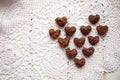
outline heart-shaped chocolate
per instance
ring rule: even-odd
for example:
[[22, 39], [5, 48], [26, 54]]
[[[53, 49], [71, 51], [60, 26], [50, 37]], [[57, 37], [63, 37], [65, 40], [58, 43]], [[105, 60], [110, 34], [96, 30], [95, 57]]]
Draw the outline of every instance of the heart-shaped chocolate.
[[65, 27], [65, 31], [67, 36], [71, 36], [76, 32], [76, 28], [73, 26], [71, 27]]
[[58, 26], [63, 27], [65, 26], [67, 22], [67, 18], [65, 17], [59, 18], [61, 17], [57, 17], [55, 20]]
[[79, 58], [75, 58], [74, 61], [77, 67], [81, 67], [85, 65], [86, 62], [84, 58], [78, 59]]
[[59, 30], [50, 29], [49, 32], [50, 37], [53, 39], [59, 38], [57, 37], [60, 35], [61, 31], [58, 29]]
[[108, 31], [108, 26], [104, 26], [100, 25], [98, 26], [97, 26], [96, 30], [97, 30], [99, 35], [101, 35], [101, 36], [106, 34]]
[[68, 37], [64, 38], [58, 38], [58, 41], [61, 47], [64, 48], [68, 46], [70, 41], [70, 38]]
[[74, 42], [77, 47], [82, 47], [83, 46], [85, 42], [85, 38], [83, 37], [81, 38], [74, 38]]
[[89, 15], [89, 17], [88, 18], [90, 23], [95, 24], [100, 20], [100, 17], [97, 13], [96, 15]]
[[91, 45], [96, 45], [99, 41], [99, 36], [90, 36], [89, 35], [88, 40]]
[[81, 26], [80, 29], [81, 33], [86, 36], [87, 35], [89, 34], [92, 29], [91, 26]]
[[72, 50], [69, 48], [66, 49], [66, 54], [69, 59], [76, 57], [77, 53], [77, 50], [76, 49], [72, 49]]
[[88, 48], [83, 48], [82, 50], [83, 54], [87, 57], [89, 57], [94, 53], [95, 49], [92, 47]]

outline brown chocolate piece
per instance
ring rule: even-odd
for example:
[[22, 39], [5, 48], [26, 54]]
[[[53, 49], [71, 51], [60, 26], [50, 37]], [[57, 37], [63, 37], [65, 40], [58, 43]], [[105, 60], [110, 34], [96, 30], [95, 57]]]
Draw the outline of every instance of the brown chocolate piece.
[[91, 26], [81, 26], [80, 29], [81, 33], [85, 36], [89, 34], [92, 29]]
[[58, 41], [61, 47], [64, 48], [68, 46], [70, 41], [70, 38], [68, 37], [64, 38], [58, 38]]
[[58, 26], [63, 27], [65, 26], [67, 22], [67, 18], [65, 17], [59, 18], [61, 17], [57, 17], [55, 20]]
[[74, 42], [77, 47], [82, 47], [83, 46], [85, 42], [85, 38], [83, 37], [81, 38], [74, 38]]
[[54, 29], [50, 29], [49, 32], [51, 38], [54, 39], [58, 38], [59, 34], [60, 36], [61, 31], [59, 29], [55, 31]]
[[89, 15], [89, 17], [88, 18], [90, 23], [95, 24], [100, 20], [100, 17], [97, 13], [96, 15]]
[[104, 26], [100, 25], [98, 26], [97, 26], [96, 30], [97, 30], [99, 35], [101, 35], [101, 36], [106, 34], [108, 31], [108, 26]]
[[78, 59], [79, 58], [75, 58], [74, 61], [77, 67], [81, 67], [85, 65], [85, 61], [86, 62], [84, 58]]
[[65, 27], [65, 31], [67, 36], [71, 36], [76, 32], [76, 28], [73, 26], [71, 27]]
[[96, 45], [99, 41], [99, 36], [95, 36], [93, 37], [94, 36], [90, 36], [89, 35], [88, 40], [91, 45]]
[[83, 54], [87, 57], [89, 57], [94, 53], [95, 49], [92, 47], [88, 48], [83, 48], [82, 50]]
[[66, 49], [66, 54], [69, 59], [76, 57], [77, 53], [77, 50], [76, 49], [72, 49], [72, 50], [69, 48]]

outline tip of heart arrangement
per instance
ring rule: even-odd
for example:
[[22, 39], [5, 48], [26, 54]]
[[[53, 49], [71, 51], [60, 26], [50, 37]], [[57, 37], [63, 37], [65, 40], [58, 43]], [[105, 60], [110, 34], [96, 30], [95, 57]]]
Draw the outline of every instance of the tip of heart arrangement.
[[[61, 33], [61, 30], [60, 29], [54, 30], [56, 29], [51, 29], [49, 30], [49, 34], [52, 39], [58, 39], [58, 42], [61, 48], [65, 48], [67, 57], [70, 59], [73, 59], [74, 62], [77, 67], [82, 67], [84, 66], [86, 62], [85, 58], [80, 58], [82, 59], [76, 58], [77, 54], [78, 54], [77, 49], [71, 49], [67, 46], [69, 46], [70, 38], [70, 37], [74, 35], [76, 31], [76, 27], [74, 26], [66, 26], [66, 25], [68, 22], [67, 17], [63, 16], [65, 17], [57, 17], [55, 20], [56, 24], [61, 28], [64, 28], [66, 35], [66, 37], [65, 38], [59, 37]], [[104, 36], [108, 31], [108, 26], [106, 25], [102, 26], [104, 25], [98, 25], [96, 28], [96, 29], [98, 33], [98, 35], [94, 36], [88, 36], [87, 38], [89, 42], [91, 45], [91, 47], [87, 48], [83, 47], [84, 43], [85, 45], [85, 39], [86, 41], [85, 37], [91, 32], [92, 28], [89, 24], [88, 26], [80, 26], [80, 31], [84, 37], [78, 38], [79, 37], [74, 38], [73, 43], [74, 41], [74, 43], [78, 48], [82, 48], [82, 52], [85, 57], [89, 57], [92, 56], [95, 50], [93, 46], [97, 44], [99, 41], [99, 36]], [[89, 15], [88, 20], [90, 23], [90, 24], [94, 25], [99, 22], [100, 18], [100, 16], [98, 14], [94, 15], [90, 14], [92, 15]]]

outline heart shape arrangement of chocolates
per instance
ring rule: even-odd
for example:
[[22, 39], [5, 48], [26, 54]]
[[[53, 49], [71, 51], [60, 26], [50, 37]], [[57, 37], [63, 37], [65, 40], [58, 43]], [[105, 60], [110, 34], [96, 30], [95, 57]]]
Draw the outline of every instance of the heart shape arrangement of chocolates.
[[[61, 48], [65, 48], [67, 57], [70, 59], [73, 59], [74, 62], [77, 67], [81, 67], [85, 65], [86, 61], [85, 58], [80, 58], [82, 59], [76, 58], [77, 54], [78, 54], [77, 49], [71, 49], [68, 47], [70, 42], [70, 37], [74, 35], [76, 31], [76, 27], [74, 26], [68, 27], [70, 26], [66, 26], [67, 22], [68, 22], [66, 17], [57, 17], [55, 20], [56, 24], [61, 28], [64, 28], [66, 35], [66, 37], [65, 38], [59, 37], [61, 33], [61, 30], [59, 29], [56, 30], [52, 29], [49, 30], [49, 34], [52, 39], [58, 39], [58, 42]], [[95, 51], [94, 47], [93, 46], [97, 44], [99, 41], [99, 36], [103, 36], [107, 34], [106, 33], [108, 32], [108, 26], [104, 25], [106, 26], [98, 25], [96, 28], [96, 29], [98, 33], [98, 35], [94, 36], [88, 36], [87, 38], [89, 42], [91, 45], [92, 46], [88, 48], [84, 47], [83, 47], [85, 43], [86, 40], [85, 37], [86, 36], [91, 32], [92, 28], [90, 25], [86, 26], [82, 26], [80, 27], [80, 31], [83, 35], [84, 37], [79, 38], [77, 37], [73, 39], [73, 41], [76, 47], [81, 48], [82, 48], [82, 52], [84, 56], [88, 58], [89, 57], [93, 55]], [[98, 14], [96, 15], [89, 15], [88, 20], [90, 23], [90, 24], [95, 25], [100, 20], [100, 16]]]

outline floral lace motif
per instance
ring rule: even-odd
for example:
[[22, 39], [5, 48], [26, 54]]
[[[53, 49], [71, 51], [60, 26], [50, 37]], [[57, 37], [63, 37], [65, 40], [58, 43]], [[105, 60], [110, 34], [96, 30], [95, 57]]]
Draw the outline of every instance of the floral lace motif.
[[[102, 79], [104, 72], [111, 72], [116, 70], [120, 64], [120, 49], [118, 49], [120, 46], [120, 31], [119, 33], [120, 27], [120, 22], [119, 24], [120, 18], [120, 13], [120, 8], [119, 10], [120, 5], [120, 1], [118, 0], [84, 0], [49, 0], [22, 0], [12, 6], [6, 11], [2, 17], [1, 22], [1, 27], [2, 29], [0, 39], [0, 76], [1, 74], [0, 80], [102, 80]], [[101, 15], [101, 19], [99, 23], [97, 25], [101, 24], [102, 25], [108, 25], [109, 27], [109, 31], [105, 37], [100, 37], [100, 41], [99, 44], [94, 47], [96, 51], [95, 52], [93, 56], [89, 58], [86, 58], [87, 62], [83, 68], [78, 68], [75, 66], [73, 61], [68, 60], [64, 52], [66, 52], [60, 48], [56, 41], [51, 40], [49, 36], [48, 31], [50, 28], [57, 28], [55, 24], [54, 19], [59, 16], [64, 16], [68, 17], [69, 22], [67, 25], [75, 25], [78, 30], [79, 26], [84, 25], [88, 25], [89, 23], [87, 19], [87, 18], [89, 14], [97, 14]], [[90, 35], [96, 35], [96, 27], [92, 25], [93, 29]], [[75, 37], [80, 37], [83, 35], [78, 31], [77, 31], [75, 35]], [[84, 57], [81, 52], [81, 48], [78, 52], [79, 55], [76, 57]], [[75, 47], [72, 41], [70, 44], [71, 48]], [[63, 29], [61, 37], [65, 36], [64, 30]], [[90, 46], [87, 41], [86, 47]]]

